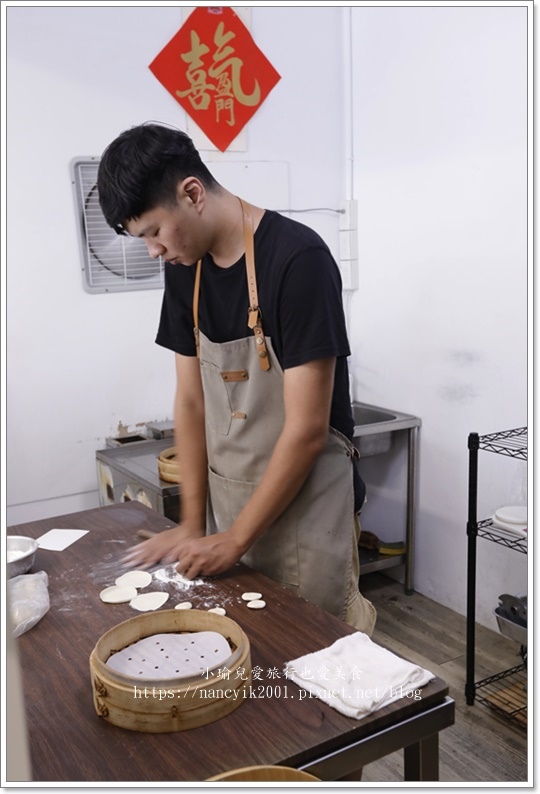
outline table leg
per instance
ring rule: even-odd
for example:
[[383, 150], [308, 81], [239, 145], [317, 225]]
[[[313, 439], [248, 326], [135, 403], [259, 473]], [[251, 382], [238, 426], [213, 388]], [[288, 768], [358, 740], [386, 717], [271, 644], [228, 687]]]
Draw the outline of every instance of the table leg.
[[438, 781], [438, 737], [440, 730], [454, 724], [454, 701], [447, 696], [444, 701], [419, 714], [414, 715], [331, 752], [298, 765], [294, 759], [287, 759], [284, 763], [308, 772], [325, 781], [343, 781], [351, 774], [350, 780], [354, 780], [360, 768], [389, 754], [404, 749], [404, 781]]
[[408, 430], [408, 452], [407, 475], [407, 503], [406, 526], [406, 548], [405, 571], [405, 593], [411, 596], [414, 592], [414, 556], [415, 536], [416, 484], [418, 428], [414, 427]]
[[414, 744], [404, 748], [404, 781], [439, 781], [439, 756], [438, 733], [420, 740]]

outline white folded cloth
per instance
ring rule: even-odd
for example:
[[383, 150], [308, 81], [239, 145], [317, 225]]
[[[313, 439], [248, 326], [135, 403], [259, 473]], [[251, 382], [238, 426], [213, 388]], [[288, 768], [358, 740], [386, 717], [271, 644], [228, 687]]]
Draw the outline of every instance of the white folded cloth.
[[307, 691], [306, 698], [315, 696], [347, 716], [359, 719], [403, 697], [421, 699], [421, 688], [435, 677], [431, 672], [401, 658], [376, 644], [365, 633], [357, 632], [338, 640], [328, 647], [316, 652], [308, 654], [286, 663], [284, 670], [285, 676]]

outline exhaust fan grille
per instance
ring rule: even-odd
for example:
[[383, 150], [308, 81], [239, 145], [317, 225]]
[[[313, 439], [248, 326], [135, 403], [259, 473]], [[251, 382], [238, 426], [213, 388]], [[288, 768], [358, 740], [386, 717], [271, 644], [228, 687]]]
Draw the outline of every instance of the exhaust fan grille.
[[72, 178], [78, 219], [78, 230], [82, 261], [83, 283], [86, 290], [92, 293], [98, 293], [162, 288], [164, 286], [163, 261], [161, 257], [156, 261], [149, 256], [145, 243], [141, 240], [118, 234], [109, 227], [100, 208], [97, 185], [97, 177], [99, 158], [75, 158], [71, 163]]

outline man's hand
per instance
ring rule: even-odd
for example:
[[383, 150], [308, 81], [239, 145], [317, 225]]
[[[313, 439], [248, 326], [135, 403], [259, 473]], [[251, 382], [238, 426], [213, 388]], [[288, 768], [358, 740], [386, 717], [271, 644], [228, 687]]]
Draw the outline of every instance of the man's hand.
[[126, 567], [136, 567], [142, 570], [160, 562], [168, 564], [177, 563], [176, 570], [190, 580], [202, 575], [215, 575], [231, 568], [240, 558], [245, 551], [228, 532], [220, 533], [204, 537], [204, 532], [180, 524], [179, 526], [159, 533], [154, 537], [131, 548], [121, 560]]
[[230, 569], [240, 558], [245, 551], [232, 536], [228, 531], [199, 538], [191, 539], [178, 546], [178, 564], [175, 569], [187, 578], [192, 579], [201, 575], [216, 575]]
[[191, 540], [198, 539], [204, 536], [204, 529], [199, 530], [181, 523], [179, 526], [160, 532], [153, 537], [131, 548], [122, 559], [122, 563], [127, 567], [136, 567], [140, 569], [145, 569], [159, 562], [174, 563], [180, 559], [179, 554], [185, 543]]

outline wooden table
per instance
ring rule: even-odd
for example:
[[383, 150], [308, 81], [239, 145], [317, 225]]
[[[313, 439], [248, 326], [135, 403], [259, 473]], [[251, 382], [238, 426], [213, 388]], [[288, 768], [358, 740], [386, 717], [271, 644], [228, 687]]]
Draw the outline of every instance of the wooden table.
[[[405, 748], [405, 780], [438, 780], [438, 732], [454, 722], [454, 708], [446, 683], [438, 678], [423, 688], [421, 700], [404, 698], [359, 721], [347, 717], [302, 690], [282, 675], [284, 663], [321, 648], [354, 631], [350, 626], [256, 572], [238, 564], [230, 573], [180, 591], [171, 584], [163, 584], [172, 595], [164, 609], [186, 599], [202, 610], [222, 604], [230, 617], [241, 625], [250, 640], [252, 665], [261, 675], [252, 681], [252, 695], [235, 711], [208, 726], [169, 734], [147, 734], [121, 729], [98, 717], [93, 706], [88, 657], [103, 632], [135, 614], [128, 604], [106, 605], [99, 600], [99, 591], [112, 583], [121, 571], [118, 559], [136, 541], [139, 530], [159, 531], [171, 525], [166, 519], [135, 501], [19, 525], [9, 528], [9, 534], [23, 534], [37, 538], [52, 528], [83, 528], [90, 531], [63, 552], [38, 550], [33, 571], [45, 570], [49, 575], [50, 610], [38, 624], [19, 639], [19, 645], [34, 781], [149, 781], [202, 781], [227, 770], [253, 765], [286, 765], [305, 770], [323, 780], [338, 780], [362, 766], [393, 751]], [[262, 592], [268, 606], [262, 610], [249, 610], [239, 596], [246, 591]]]

